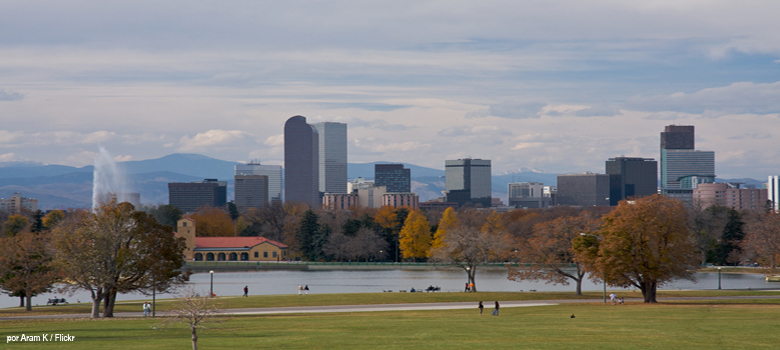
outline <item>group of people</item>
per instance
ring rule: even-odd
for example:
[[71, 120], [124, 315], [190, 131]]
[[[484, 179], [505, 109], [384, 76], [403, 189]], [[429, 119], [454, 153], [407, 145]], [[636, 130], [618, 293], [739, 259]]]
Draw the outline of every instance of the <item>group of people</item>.
[[[498, 301], [495, 301], [495, 307], [492, 313], [490, 314], [493, 316], [498, 316], [499, 314], [499, 308], [500, 306]], [[480, 316], [481, 316], [483, 312], [484, 306], [482, 301], [480, 301], [478, 305], [479, 312]]]
[[465, 287], [465, 292], [470, 292], [474, 290], [474, 284], [472, 283], [466, 282]]
[[301, 295], [305, 293], [307, 295], [308, 295], [309, 289], [308, 285], [302, 286], [304, 285], [299, 285], [298, 288], [298, 295]]
[[622, 305], [624, 304], [624, 299], [623, 297], [617, 298], [616, 294], [612, 293], [609, 295], [612, 305], [615, 305], [616, 303], [620, 303], [618, 304]]
[[148, 316], [152, 314], [151, 305], [149, 302], [144, 302], [143, 307], [143, 316]]

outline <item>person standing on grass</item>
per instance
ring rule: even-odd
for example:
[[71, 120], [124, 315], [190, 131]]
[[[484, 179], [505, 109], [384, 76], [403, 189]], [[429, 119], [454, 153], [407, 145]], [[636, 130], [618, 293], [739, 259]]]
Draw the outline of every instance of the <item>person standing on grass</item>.
[[484, 306], [482, 301], [480, 301], [478, 306], [479, 310], [479, 315], [481, 316], [483, 312]]
[[298, 295], [302, 295], [303, 293], [303, 287], [304, 286], [300, 285], [298, 287]]
[[616, 299], [616, 295], [613, 293], [612, 293], [609, 295], [612, 305], [615, 305]]
[[304, 288], [304, 291], [305, 295], [308, 295], [309, 292], [309, 288], [307, 284]]
[[244, 290], [244, 294], [243, 295], [244, 297], [248, 297], [248, 290], [249, 292], [248, 286], [245, 286], [243, 290]]
[[492, 313], [493, 316], [498, 316], [499, 314], [499, 303], [497, 300], [495, 303], [495, 308]]

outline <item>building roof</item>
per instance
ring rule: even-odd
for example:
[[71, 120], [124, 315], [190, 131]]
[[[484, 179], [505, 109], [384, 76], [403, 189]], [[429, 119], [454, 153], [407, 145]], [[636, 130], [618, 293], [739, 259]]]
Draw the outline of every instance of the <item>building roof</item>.
[[289, 247], [279, 242], [261, 237], [195, 237], [195, 248], [242, 248], [247, 247], [251, 248], [260, 244], [267, 243], [282, 248], [287, 248]]

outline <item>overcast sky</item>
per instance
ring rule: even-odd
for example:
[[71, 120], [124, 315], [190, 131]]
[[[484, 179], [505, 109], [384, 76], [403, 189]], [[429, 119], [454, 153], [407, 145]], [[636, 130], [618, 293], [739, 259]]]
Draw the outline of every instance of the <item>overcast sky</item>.
[[444, 160], [468, 157], [491, 159], [495, 174], [530, 168], [552, 173], [604, 172], [604, 160], [618, 155], [659, 158], [659, 133], [669, 124], [696, 125], [696, 149], [716, 151], [716, 173], [723, 178], [752, 177], [760, 180], [780, 172], [780, 1], [703, 1], [696, 0], [592, 1], [399, 1], [108, 1], [9, 1], [0, 2], [0, 161], [32, 161], [79, 166], [92, 164], [100, 144], [120, 160], [151, 159], [174, 153], [197, 153], [225, 160], [283, 164], [283, 123], [293, 115], [305, 115], [310, 122], [337, 121], [348, 123], [349, 162], [395, 161], [443, 169]]

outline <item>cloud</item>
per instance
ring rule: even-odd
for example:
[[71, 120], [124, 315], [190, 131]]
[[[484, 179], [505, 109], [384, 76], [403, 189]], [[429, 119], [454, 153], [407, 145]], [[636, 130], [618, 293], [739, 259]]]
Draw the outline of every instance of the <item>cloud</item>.
[[23, 99], [25, 97], [21, 93], [11, 92], [4, 90], [0, 90], [0, 101], [18, 101]]
[[113, 157], [113, 160], [117, 162], [123, 162], [130, 161], [134, 158], [133, 157], [132, 155], [126, 155], [122, 156], [118, 155]]
[[705, 117], [716, 118], [726, 114], [765, 114], [780, 113], [780, 82], [768, 83], [738, 82], [724, 87], [709, 88], [690, 93], [679, 92], [666, 95], [644, 96], [635, 96], [629, 99], [624, 103], [623, 108], [635, 110], [661, 112], [668, 111], [701, 114]]
[[201, 133], [200, 133], [191, 138], [184, 135], [180, 140], [180, 147], [177, 149], [182, 152], [192, 151], [210, 147], [221, 146], [227, 145], [236, 141], [243, 139], [249, 135], [245, 132], [238, 130], [227, 130], [214, 129]]
[[772, 139], [772, 135], [768, 133], [747, 133], [745, 134], [737, 135], [729, 137], [729, 139], [736, 140], [748, 139], [749, 140], [768, 139]]
[[16, 157], [15, 153], [8, 153], [0, 155], [0, 162], [9, 162], [18, 160], [17, 155]]
[[620, 113], [619, 109], [609, 104], [600, 104], [574, 112], [574, 116], [585, 117], [592, 117], [594, 116], [609, 117], [621, 114]]
[[548, 104], [540, 102], [521, 102], [505, 101], [498, 104], [490, 106], [489, 111], [490, 115], [503, 118], [516, 119], [520, 119], [539, 118], [543, 108]]
[[263, 142], [265, 145], [272, 146], [283, 146], [284, 144], [284, 134], [279, 134], [271, 136], [270, 136]]

